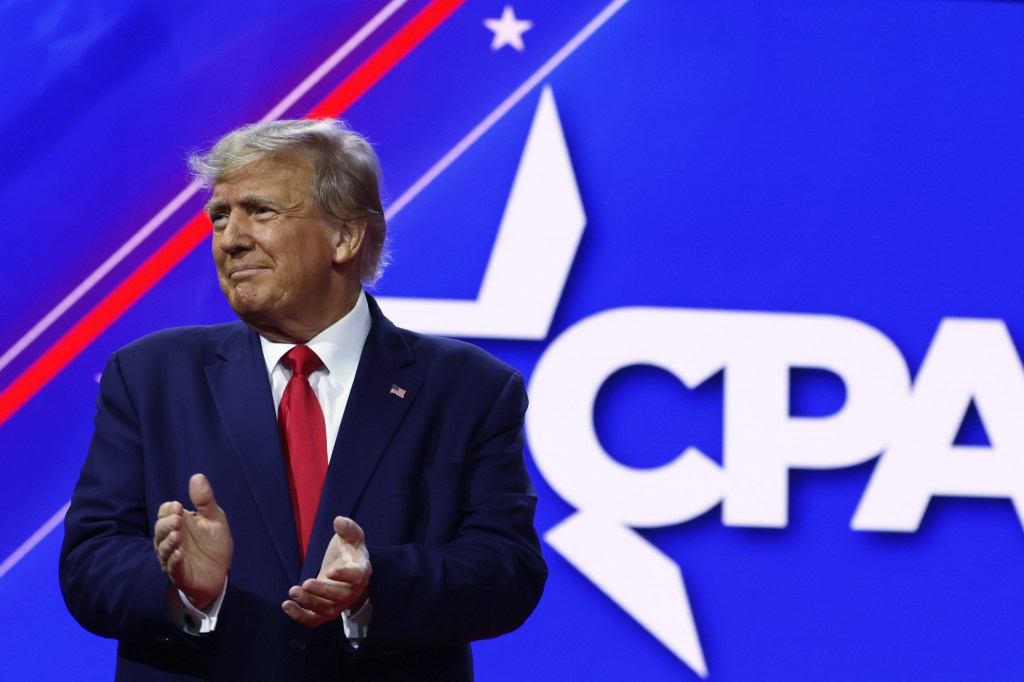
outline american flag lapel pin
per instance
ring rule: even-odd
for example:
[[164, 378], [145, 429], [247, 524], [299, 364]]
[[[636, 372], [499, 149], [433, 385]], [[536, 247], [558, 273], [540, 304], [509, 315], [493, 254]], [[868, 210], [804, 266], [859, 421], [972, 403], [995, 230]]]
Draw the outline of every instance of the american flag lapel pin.
[[406, 390], [398, 386], [399, 385], [392, 384], [389, 393], [403, 399], [406, 395]]

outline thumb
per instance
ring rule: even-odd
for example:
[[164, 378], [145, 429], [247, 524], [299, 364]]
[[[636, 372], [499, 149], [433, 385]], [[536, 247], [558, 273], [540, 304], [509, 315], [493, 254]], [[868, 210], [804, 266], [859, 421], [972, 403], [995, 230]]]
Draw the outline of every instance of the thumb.
[[364, 543], [365, 539], [364, 533], [360, 526], [354, 521], [346, 517], [341, 516], [337, 516], [334, 521], [334, 531], [342, 540], [352, 545], [358, 545]]
[[207, 518], [211, 518], [217, 515], [220, 510], [216, 502], [212, 488], [208, 480], [204, 474], [198, 473], [190, 477], [189, 486], [189, 493], [191, 501], [198, 514]]

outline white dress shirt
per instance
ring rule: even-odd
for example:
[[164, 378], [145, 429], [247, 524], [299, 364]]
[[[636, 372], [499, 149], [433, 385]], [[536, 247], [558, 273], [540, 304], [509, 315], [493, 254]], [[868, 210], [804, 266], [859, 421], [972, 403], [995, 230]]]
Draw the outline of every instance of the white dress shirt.
[[[324, 415], [326, 431], [328, 463], [332, 456], [338, 433], [354, 380], [359, 361], [371, 324], [371, 320], [365, 292], [360, 292], [357, 302], [349, 313], [305, 344], [318, 355], [323, 365], [308, 377], [310, 385], [316, 395]], [[179, 589], [176, 599], [169, 595], [167, 606], [168, 616], [182, 629], [192, 634], [205, 634], [214, 630], [227, 585], [225, 581], [225, 588], [214, 602], [204, 611], [197, 610]], [[261, 346], [271, 386], [276, 414], [286, 386], [292, 374], [279, 360], [297, 344], [273, 342], [261, 336]], [[355, 614], [343, 613], [342, 618], [345, 632], [351, 643], [356, 646], [365, 636], [372, 613], [372, 607], [368, 599]]]
[[[328, 463], [331, 458], [362, 350], [369, 331], [371, 322], [365, 293], [361, 292], [356, 304], [348, 314], [305, 344], [309, 348], [315, 352], [324, 365], [309, 377], [309, 382], [321, 406], [325, 419]], [[261, 336], [261, 345], [271, 385], [276, 413], [291, 373], [279, 360], [297, 344], [272, 342]]]

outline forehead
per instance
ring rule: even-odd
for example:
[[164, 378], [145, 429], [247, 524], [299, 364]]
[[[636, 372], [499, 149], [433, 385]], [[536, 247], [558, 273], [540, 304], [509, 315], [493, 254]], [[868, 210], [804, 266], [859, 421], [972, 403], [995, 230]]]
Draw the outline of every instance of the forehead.
[[274, 154], [249, 163], [234, 171], [221, 177], [214, 186], [213, 201], [230, 201], [242, 195], [258, 194], [293, 199], [307, 195], [312, 187], [313, 175], [313, 166], [309, 159], [299, 154]]

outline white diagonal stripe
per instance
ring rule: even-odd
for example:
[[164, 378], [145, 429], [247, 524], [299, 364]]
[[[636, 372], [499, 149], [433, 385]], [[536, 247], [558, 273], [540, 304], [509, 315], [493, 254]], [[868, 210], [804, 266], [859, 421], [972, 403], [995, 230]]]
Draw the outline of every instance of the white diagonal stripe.
[[387, 207], [385, 212], [388, 220], [396, 215], [484, 134], [503, 117], [545, 78], [577, 49], [630, 0], [616, 0], [607, 6], [550, 58], [495, 109], [489, 114], [408, 189]]
[[0, 565], [0, 580], [10, 570], [26, 555], [33, 549], [55, 528], [62, 522], [71, 502], [67, 502], [57, 512], [38, 529], [11, 554]]
[[[81, 299], [169, 218], [201, 189], [199, 183], [193, 181], [160, 210], [29, 330], [0, 356], [0, 371], [9, 364]], [[393, 0], [379, 12], [263, 117], [260, 122], [276, 119], [290, 107], [344, 59], [408, 0]]]

